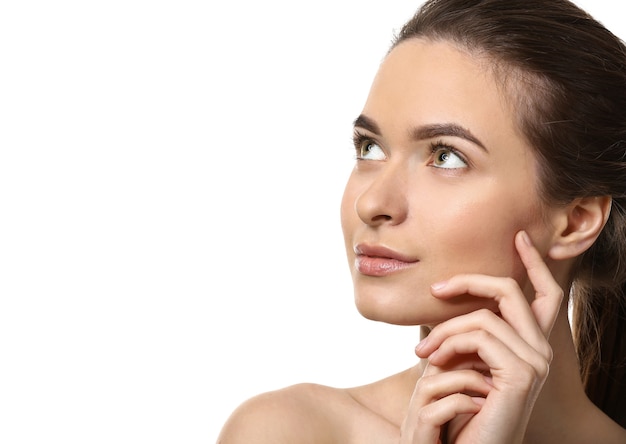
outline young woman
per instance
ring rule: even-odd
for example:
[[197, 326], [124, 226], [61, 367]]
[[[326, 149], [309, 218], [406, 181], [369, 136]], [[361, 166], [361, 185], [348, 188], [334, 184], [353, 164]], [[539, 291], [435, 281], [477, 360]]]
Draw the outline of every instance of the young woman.
[[[252, 398], [235, 411], [219, 436], [219, 443], [495, 443], [626, 443], [626, 406], [626, 48], [615, 36], [567, 0], [434, 0], [426, 3], [404, 27], [381, 65], [362, 112], [353, 124], [357, 163], [346, 187], [342, 207], [342, 224], [358, 310], [365, 317], [398, 325], [422, 325], [423, 339], [416, 348], [419, 365], [368, 386], [343, 389], [304, 384]], [[573, 331], [568, 318], [568, 300], [574, 303]]]

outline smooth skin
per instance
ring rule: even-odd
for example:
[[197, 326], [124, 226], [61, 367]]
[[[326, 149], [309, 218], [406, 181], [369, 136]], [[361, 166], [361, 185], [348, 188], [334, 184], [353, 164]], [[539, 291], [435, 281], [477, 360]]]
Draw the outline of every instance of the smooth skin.
[[[522, 442], [530, 412], [528, 405], [533, 403], [547, 378], [552, 357], [552, 350], [547, 340], [562, 304], [563, 293], [525, 232], [520, 232], [516, 238], [516, 246], [536, 292], [535, 298], [529, 306], [517, 283], [511, 280], [480, 275], [457, 275], [448, 281], [433, 285], [433, 295], [446, 299], [463, 293], [498, 300], [499, 317], [486, 309], [458, 317], [437, 326], [416, 348], [417, 354], [427, 359], [429, 364], [417, 385], [411, 404], [411, 411], [405, 420], [402, 443], [436, 442], [445, 423], [453, 421], [448, 430], [448, 437], [454, 442], [483, 443]], [[478, 360], [469, 359], [449, 366], [455, 356], [478, 355]], [[474, 415], [458, 419], [463, 414]], [[486, 371], [490, 374], [488, 378], [482, 374]], [[468, 396], [468, 392], [482, 396]]]
[[[383, 61], [360, 117], [355, 122], [356, 166], [347, 184], [342, 205], [342, 224], [358, 310], [369, 319], [403, 325], [424, 325], [433, 330], [415, 349], [420, 361], [413, 368], [366, 386], [343, 390], [306, 383], [258, 396], [242, 404], [226, 423], [218, 440], [219, 444], [248, 443], [436, 444], [444, 443], [626, 443], [626, 432], [590, 403], [581, 384], [567, 311], [568, 276], [574, 260], [594, 243], [610, 212], [610, 197], [579, 199], [565, 206], [549, 207], [538, 198], [537, 160], [518, 128], [507, 95], [498, 85], [487, 62], [447, 42], [413, 39], [399, 44]], [[396, 271], [376, 274], [359, 262], [367, 248], [384, 248], [410, 260]]]

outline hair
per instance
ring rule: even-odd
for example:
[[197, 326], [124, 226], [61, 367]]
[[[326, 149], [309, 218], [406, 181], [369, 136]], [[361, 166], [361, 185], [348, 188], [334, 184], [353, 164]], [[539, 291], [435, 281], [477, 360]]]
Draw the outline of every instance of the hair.
[[626, 428], [626, 48], [622, 41], [584, 11], [566, 0], [430, 0], [402, 27], [391, 48], [412, 37], [448, 41], [487, 61], [493, 69], [500, 86], [511, 100], [519, 129], [537, 153], [539, 178], [538, 193], [547, 204], [566, 204], [580, 197], [611, 196], [612, 204], [609, 219], [593, 246], [579, 257], [572, 276], [571, 296], [574, 309], [573, 329], [582, 380], [588, 397], [613, 420]]

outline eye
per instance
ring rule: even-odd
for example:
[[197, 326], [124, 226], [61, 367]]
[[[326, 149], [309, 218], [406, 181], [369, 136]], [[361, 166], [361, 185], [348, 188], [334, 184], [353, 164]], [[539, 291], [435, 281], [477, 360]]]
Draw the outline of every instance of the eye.
[[377, 144], [372, 141], [366, 141], [359, 146], [359, 151], [357, 154], [358, 158], [364, 160], [384, 160], [386, 157], [381, 147]]
[[433, 156], [432, 165], [437, 168], [452, 169], [468, 168], [468, 164], [454, 148], [440, 144], [436, 144], [432, 146], [432, 154]]
[[378, 161], [387, 159], [383, 150], [375, 141], [360, 134], [355, 134], [354, 139], [354, 143], [356, 151], [356, 156], [358, 160], [374, 160]]

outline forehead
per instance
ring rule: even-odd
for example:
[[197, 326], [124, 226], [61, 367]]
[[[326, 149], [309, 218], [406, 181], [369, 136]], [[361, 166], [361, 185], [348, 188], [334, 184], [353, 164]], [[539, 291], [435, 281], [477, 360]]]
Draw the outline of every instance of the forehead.
[[513, 109], [511, 102], [504, 93], [492, 67], [484, 57], [474, 55], [447, 41], [436, 41], [421, 39], [409, 39], [397, 45], [387, 56], [382, 63], [372, 85], [364, 112], [377, 120], [382, 119], [381, 125], [388, 123], [393, 126], [438, 123], [442, 120], [454, 120], [478, 131], [487, 125], [491, 131], [500, 131], [515, 132]]
[[474, 55], [449, 42], [417, 39], [409, 39], [399, 44], [390, 52], [381, 65], [373, 84], [362, 113], [377, 124], [384, 142], [390, 146], [405, 147], [411, 146], [416, 128], [443, 125], [452, 125], [465, 129], [479, 140], [489, 153], [489, 161], [482, 166], [491, 171], [498, 170], [512, 177], [523, 176], [534, 177], [537, 166], [536, 153], [520, 129], [517, 106], [504, 91], [514, 90], [515, 85], [502, 87], [502, 79], [498, 74], [500, 67], [490, 65], [487, 57]]

